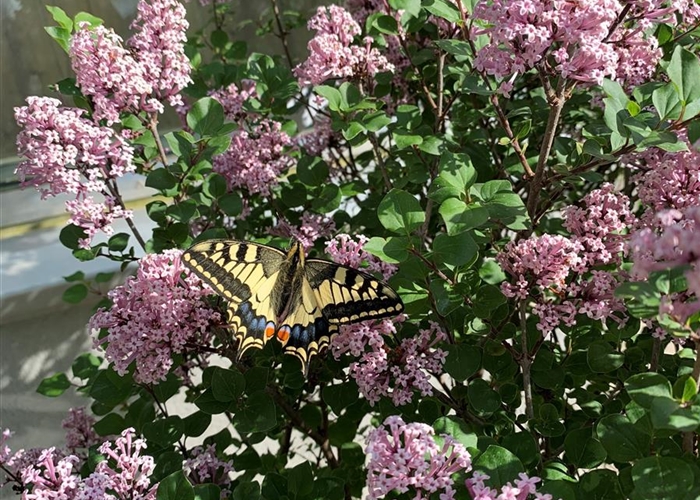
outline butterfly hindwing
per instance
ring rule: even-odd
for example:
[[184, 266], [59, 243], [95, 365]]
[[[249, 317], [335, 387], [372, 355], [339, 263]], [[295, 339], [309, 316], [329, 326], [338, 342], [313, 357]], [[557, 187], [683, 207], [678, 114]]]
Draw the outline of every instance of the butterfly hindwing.
[[375, 319], [397, 315], [403, 311], [403, 303], [394, 290], [367, 273], [345, 266], [326, 261], [315, 259], [309, 259], [306, 263], [306, 275], [314, 292], [323, 314], [330, 324], [347, 324], [370, 319]]
[[252, 243], [230, 240], [209, 240], [194, 245], [183, 253], [182, 260], [192, 271], [227, 301], [228, 323], [239, 341], [238, 357], [251, 347], [262, 348], [269, 338], [275, 335], [277, 327], [274, 322], [275, 284], [277, 280], [280, 266], [284, 261], [286, 255], [281, 251], [272, 247]]

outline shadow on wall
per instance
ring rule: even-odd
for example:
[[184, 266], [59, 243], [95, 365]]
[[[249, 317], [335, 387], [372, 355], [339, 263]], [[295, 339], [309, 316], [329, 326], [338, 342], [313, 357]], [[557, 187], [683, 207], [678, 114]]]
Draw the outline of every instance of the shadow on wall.
[[[23, 448], [58, 446], [65, 444], [65, 433], [60, 424], [70, 407], [86, 406], [90, 401], [77, 395], [74, 389], [69, 389], [62, 397], [48, 398], [37, 393], [36, 389], [42, 379], [57, 372], [69, 372], [75, 356], [92, 348], [86, 325], [96, 301], [73, 306], [61, 302], [61, 294], [65, 286], [34, 292], [2, 298], [2, 312], [12, 311], [12, 314], [1, 314], [0, 321], [0, 428], [11, 428], [14, 433], [8, 444], [13, 451]], [[17, 498], [9, 486], [0, 490], [0, 499]]]

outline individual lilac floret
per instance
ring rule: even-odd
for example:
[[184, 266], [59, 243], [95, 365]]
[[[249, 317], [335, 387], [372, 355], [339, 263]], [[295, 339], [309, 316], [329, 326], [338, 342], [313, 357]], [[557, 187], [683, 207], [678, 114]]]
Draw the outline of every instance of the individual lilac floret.
[[[100, 309], [91, 319], [89, 325], [92, 330], [107, 329], [107, 335], [94, 339], [94, 344], [104, 349], [108, 360], [119, 374], [125, 374], [131, 364], [135, 364], [134, 378], [137, 382], [149, 384], [164, 380], [173, 363], [172, 356], [185, 350], [188, 343], [206, 344], [209, 340], [212, 325], [220, 322], [220, 315], [204, 303], [203, 298], [210, 294], [210, 290], [199, 279], [183, 266], [180, 259], [182, 250], [167, 250], [160, 254], [149, 254], [142, 259], [136, 276], [128, 278], [126, 283], [110, 291], [108, 295], [113, 304], [110, 310]], [[180, 279], [184, 271], [186, 277]]]
[[441, 435], [442, 445], [436, 441], [433, 428], [423, 423], [405, 423], [399, 416], [390, 416], [384, 421], [383, 425], [372, 431], [367, 438], [366, 453], [369, 457], [367, 478], [368, 498], [373, 500], [381, 498], [395, 490], [399, 493], [416, 492], [415, 499], [427, 498], [430, 494], [442, 491], [440, 499], [451, 499], [454, 495], [452, 475], [458, 472], [466, 472], [471, 470], [471, 458], [464, 446], [448, 435]]
[[319, 7], [316, 14], [308, 21], [308, 28], [317, 31], [316, 36], [307, 44], [310, 54], [306, 61], [295, 68], [294, 72], [299, 79], [301, 84], [308, 84], [317, 85], [331, 78], [347, 79], [372, 77], [380, 72], [393, 71], [395, 67], [375, 48], [371, 47], [372, 39], [367, 36], [361, 45], [354, 42], [355, 37], [361, 33], [360, 27], [349, 12], [336, 5], [325, 6]]
[[21, 470], [21, 480], [23, 485], [31, 485], [29, 489], [23, 492], [22, 500], [28, 500], [61, 499], [72, 500], [76, 498], [80, 486], [81, 480], [78, 469], [79, 458], [73, 455], [65, 456], [55, 448], [51, 447], [42, 452], [35, 464], [29, 465]]

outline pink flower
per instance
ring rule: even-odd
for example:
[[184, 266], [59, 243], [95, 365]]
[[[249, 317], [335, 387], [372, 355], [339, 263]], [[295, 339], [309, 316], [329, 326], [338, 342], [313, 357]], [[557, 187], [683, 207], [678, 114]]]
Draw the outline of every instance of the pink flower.
[[78, 457], [71, 455], [65, 457], [53, 447], [43, 451], [35, 464], [27, 466], [21, 470], [21, 477], [23, 485], [31, 485], [30, 489], [23, 492], [22, 500], [46, 500], [50, 499], [63, 500], [71, 500], [77, 498], [80, 480], [77, 468], [79, 461]]
[[485, 483], [490, 477], [486, 474], [476, 470], [470, 478], [466, 480], [466, 485], [470, 495], [473, 500], [527, 500], [532, 494], [536, 500], [552, 500], [551, 494], [541, 494], [536, 491], [536, 484], [540, 482], [540, 478], [534, 476], [530, 477], [523, 473], [519, 473], [519, 479], [515, 480], [515, 488], [510, 482], [501, 487], [500, 491], [486, 486]]
[[91, 446], [98, 443], [98, 437], [93, 428], [95, 420], [92, 416], [87, 414], [83, 406], [78, 408], [70, 408], [68, 416], [62, 421], [62, 426], [66, 431], [66, 447], [70, 453], [75, 454], [77, 450], [86, 450]]
[[278, 183], [280, 174], [292, 166], [294, 160], [285, 153], [285, 148], [292, 144], [291, 138], [282, 130], [279, 122], [267, 120], [262, 120], [249, 131], [243, 129], [235, 132], [228, 150], [224, 153], [215, 157], [213, 167], [214, 171], [224, 176], [228, 180], [229, 189], [240, 187], [245, 187], [250, 194], [260, 194], [267, 197], [271, 192], [270, 188]]
[[160, 101], [167, 100], [171, 106], [175, 107], [184, 105], [180, 92], [192, 82], [190, 76], [191, 66], [183, 48], [187, 40], [186, 31], [190, 25], [186, 19], [186, 10], [182, 4], [174, 0], [140, 0], [138, 4], [138, 16], [131, 26], [135, 33], [126, 44], [134, 51], [137, 61], [145, 69], [144, 76], [153, 89], [153, 96]]
[[230, 473], [235, 472], [232, 461], [223, 461], [218, 458], [215, 445], [209, 445], [205, 447], [199, 446], [192, 450], [191, 457], [183, 462], [183, 470], [193, 484], [213, 483], [222, 487], [222, 498], [229, 498], [231, 481]]
[[[153, 457], [140, 453], [147, 447], [144, 439], [134, 439], [134, 428], [128, 428], [122, 432], [120, 437], [115, 440], [114, 445], [108, 441], [102, 444], [99, 450], [107, 459], [97, 464], [95, 472], [86, 479], [87, 486], [95, 490], [95, 494], [101, 491], [104, 496], [91, 496], [87, 498], [106, 498], [140, 500], [155, 500], [158, 483], [151, 484], [151, 476], [155, 468]], [[107, 495], [108, 491], [114, 492], [117, 496]]]
[[411, 490], [416, 491], [416, 498], [421, 499], [423, 494], [431, 494], [442, 490], [442, 498], [452, 498], [454, 481], [451, 476], [457, 472], [466, 472], [472, 469], [470, 455], [463, 446], [448, 435], [442, 435], [442, 446], [435, 441], [433, 428], [423, 423], [405, 423], [399, 416], [390, 416], [384, 421], [383, 425], [372, 431], [367, 438], [366, 452], [369, 457], [367, 478], [368, 496], [372, 500], [380, 498], [395, 490], [400, 493], [405, 493]]
[[[210, 339], [212, 325], [220, 322], [220, 314], [205, 305], [203, 298], [211, 293], [198, 278], [185, 269], [180, 260], [181, 250], [167, 250], [160, 254], [149, 254], [142, 259], [136, 276], [128, 279], [125, 284], [110, 291], [109, 296], [113, 303], [111, 310], [100, 309], [91, 319], [89, 325], [92, 330], [107, 329], [107, 335], [94, 340], [95, 347], [100, 346], [105, 350], [107, 360], [113, 364], [116, 371], [123, 375], [131, 364], [135, 363], [134, 379], [141, 383], [156, 383], [165, 378], [173, 363], [172, 355], [185, 352], [188, 343], [207, 343]], [[186, 276], [181, 280], [183, 272]]]
[[306, 251], [313, 247], [314, 242], [321, 237], [329, 236], [335, 229], [335, 224], [333, 220], [327, 217], [322, 215], [305, 212], [300, 216], [300, 222], [298, 226], [291, 225], [286, 219], [281, 219], [275, 227], [271, 228], [270, 234], [279, 236], [292, 238], [300, 242]]
[[70, 54], [78, 85], [83, 93], [91, 98], [94, 110], [92, 115], [96, 121], [104, 119], [110, 125], [119, 121], [121, 112], [138, 113], [142, 111], [149, 113], [161, 113], [164, 109], [162, 102], [166, 100], [173, 106], [183, 105], [179, 92], [191, 82], [190, 75], [191, 67], [184, 51], [188, 24], [185, 18], [185, 8], [175, 0], [140, 0], [138, 4], [138, 15], [131, 27], [137, 31], [127, 44], [131, 51], [124, 47], [122, 40], [113, 30], [100, 26], [91, 27], [84, 23], [75, 33], [71, 41]]
[[355, 44], [354, 38], [361, 33], [360, 27], [348, 11], [336, 5], [331, 5], [327, 7], [319, 7], [316, 14], [309, 20], [308, 28], [316, 30], [318, 34], [307, 44], [310, 54], [306, 61], [295, 68], [294, 72], [299, 79], [301, 84], [308, 84], [317, 85], [331, 78], [338, 78], [345, 79], [371, 77], [380, 72], [393, 71], [394, 67], [377, 49], [371, 47], [372, 38], [365, 38], [364, 45]]
[[44, 198], [62, 193], [102, 192], [109, 180], [118, 178], [135, 170], [133, 163], [133, 149], [109, 127], [101, 127], [83, 117], [84, 110], [65, 107], [56, 99], [44, 97], [29, 96], [26, 106], [15, 108], [15, 118], [21, 130], [17, 137], [18, 155], [25, 158], [18, 166], [16, 172], [24, 186], [36, 186]]
[[121, 205], [117, 204], [112, 196], [104, 196], [104, 203], [98, 203], [90, 196], [80, 196], [74, 200], [65, 201], [66, 211], [72, 215], [68, 222], [82, 228], [86, 231], [86, 238], [79, 239], [79, 244], [81, 248], [90, 249], [92, 238], [100, 231], [109, 236], [113, 234], [113, 229], [111, 225], [115, 220], [120, 218], [129, 219], [133, 217], [133, 211], [123, 209]]
[[239, 121], [247, 116], [243, 109], [245, 103], [250, 99], [257, 98], [256, 83], [251, 80], [244, 80], [241, 84], [241, 89], [235, 84], [231, 84], [225, 88], [219, 89], [210, 93], [210, 95], [221, 103], [224, 109], [226, 119], [232, 121]]

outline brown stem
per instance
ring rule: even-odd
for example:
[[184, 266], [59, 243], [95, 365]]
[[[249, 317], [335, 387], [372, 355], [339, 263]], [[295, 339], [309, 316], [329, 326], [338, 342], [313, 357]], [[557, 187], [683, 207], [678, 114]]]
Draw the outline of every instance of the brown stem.
[[500, 105], [498, 96], [495, 93], [490, 100], [497, 114], [498, 119], [506, 134], [514, 151], [528, 178], [532, 178], [535, 174], [531, 169], [523, 150], [519, 143], [519, 141], [512, 130], [509, 122], [507, 116]]
[[[691, 337], [695, 344], [695, 353], [696, 359], [693, 368], [692, 376], [696, 384], [700, 383], [700, 337], [694, 333]], [[683, 433], [682, 449], [685, 452], [696, 456], [696, 433], [693, 431], [688, 431]]]
[[555, 94], [550, 102], [551, 107], [543, 140], [540, 150], [536, 170], [529, 189], [527, 204], [528, 212], [532, 217], [536, 212], [539, 196], [544, 183], [544, 177], [547, 161], [551, 151], [563, 108], [566, 101], [567, 85], [566, 80], [562, 78], [559, 83]]
[[277, 389], [268, 386], [267, 391], [272, 396], [276, 403], [287, 415], [290, 419], [293, 425], [313, 440], [320, 448], [323, 455], [331, 468], [335, 469], [339, 467], [339, 463], [333, 451], [328, 438], [306, 424], [301, 416]]
[[526, 302], [522, 299], [519, 304], [520, 310], [521, 336], [521, 348], [522, 352], [518, 360], [522, 370], [525, 401], [525, 409], [528, 419], [534, 419], [534, 409], [532, 393], [531, 378], [531, 371], [532, 359], [528, 349], [526, 315]]
[[652, 351], [650, 365], [650, 371], [656, 372], [658, 369], [660, 359], [661, 349], [661, 338], [654, 338], [652, 346]]
[[[118, 189], [115, 180], [110, 180], [106, 182], [106, 184], [108, 190], [117, 203], [123, 210], [127, 210]], [[146, 247], [145, 240], [143, 239], [131, 218], [126, 218], [124, 219], [132, 232], [134, 236], [143, 250], [146, 251]]]
[[164, 167], [167, 166], [167, 156], [158, 131], [157, 126], [157, 116], [154, 114], [149, 121], [148, 127], [152, 134], [156, 143], [156, 145], [161, 162]]
[[392, 190], [392, 184], [387, 172], [383, 157], [378, 143], [376, 137], [369, 133], [368, 137], [372, 147], [376, 163], [382, 174], [385, 186], [387, 190]]

